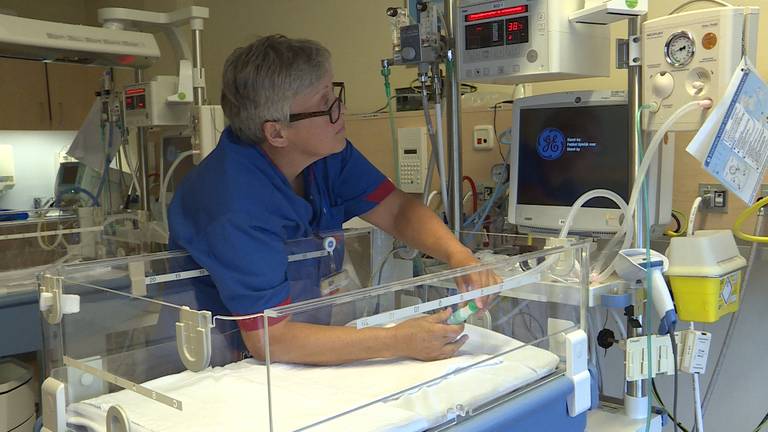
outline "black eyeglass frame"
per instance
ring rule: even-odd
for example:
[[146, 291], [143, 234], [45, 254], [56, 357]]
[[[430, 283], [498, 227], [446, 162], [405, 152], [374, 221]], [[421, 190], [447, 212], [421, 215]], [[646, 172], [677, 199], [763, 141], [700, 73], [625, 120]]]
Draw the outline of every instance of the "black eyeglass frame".
[[[331, 124], [335, 124], [341, 117], [341, 106], [336, 108], [337, 103], [340, 105], [345, 103], [345, 86], [343, 82], [332, 82], [332, 88], [339, 88], [339, 94], [330, 105], [328, 109], [320, 111], [317, 111], [289, 114], [289, 122], [291, 123], [311, 118], [318, 117], [327, 116]], [[334, 110], [338, 110], [338, 116], [334, 121], [333, 116]]]

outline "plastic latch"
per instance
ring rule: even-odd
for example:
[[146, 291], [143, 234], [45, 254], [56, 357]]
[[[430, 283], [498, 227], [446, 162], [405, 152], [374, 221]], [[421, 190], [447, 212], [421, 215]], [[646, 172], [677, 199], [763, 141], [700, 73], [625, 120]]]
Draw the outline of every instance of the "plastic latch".
[[66, 431], [66, 402], [65, 387], [63, 383], [51, 377], [45, 379], [41, 388], [42, 410], [42, 425], [41, 432], [62, 432]]
[[43, 315], [49, 324], [57, 324], [61, 321], [63, 314], [61, 306], [61, 295], [63, 278], [59, 276], [46, 275], [42, 275], [42, 280], [38, 287], [40, 295], [39, 302], [40, 309]]
[[197, 372], [207, 368], [210, 362], [211, 354], [211, 343], [210, 330], [212, 326], [212, 317], [210, 311], [196, 311], [184, 306], [179, 310], [179, 322], [176, 323], [176, 337], [177, 349], [181, 359], [184, 364], [190, 371]]
[[145, 297], [147, 295], [147, 291], [145, 273], [145, 261], [135, 261], [129, 263], [129, 275], [131, 283], [131, 293], [135, 296]]
[[588, 339], [586, 333], [582, 330], [576, 330], [565, 335], [566, 355], [566, 377], [570, 379], [573, 385], [573, 392], [568, 396], [567, 400], [568, 412], [571, 417], [575, 417], [591, 408], [591, 377], [587, 366], [588, 362]]
[[127, 414], [123, 408], [119, 405], [111, 405], [108, 410], [105, 418], [106, 426], [106, 432], [130, 432], [130, 422]]
[[591, 374], [586, 370], [578, 374], [569, 378], [573, 384], [573, 393], [568, 395], [567, 402], [568, 412], [570, 417], [575, 417], [589, 410], [591, 406]]

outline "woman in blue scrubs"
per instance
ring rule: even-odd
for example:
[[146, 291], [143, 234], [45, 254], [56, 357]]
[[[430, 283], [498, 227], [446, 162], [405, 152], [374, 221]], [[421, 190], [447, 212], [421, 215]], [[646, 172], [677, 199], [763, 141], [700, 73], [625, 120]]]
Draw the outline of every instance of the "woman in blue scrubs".
[[[209, 271], [213, 288], [230, 315], [249, 315], [293, 301], [288, 271], [289, 242], [323, 232], [339, 230], [345, 221], [358, 216], [409, 245], [458, 268], [478, 262], [431, 210], [398, 189], [345, 138], [343, 85], [334, 82], [328, 50], [316, 42], [271, 35], [236, 50], [228, 58], [224, 68], [221, 104], [230, 124], [223, 133], [216, 149], [183, 180], [168, 210], [172, 246], [185, 248], [198, 263]], [[368, 328], [360, 330], [349, 327], [321, 325], [289, 319], [270, 323], [269, 334], [270, 360], [310, 364], [336, 364], [372, 358], [401, 357], [430, 360], [450, 357], [464, 344], [463, 325], [445, 325], [450, 309], [429, 316], [412, 319], [390, 328]], [[246, 347], [255, 358], [263, 358], [261, 319], [238, 322]], [[476, 280], [470, 286], [483, 286], [486, 281]]]

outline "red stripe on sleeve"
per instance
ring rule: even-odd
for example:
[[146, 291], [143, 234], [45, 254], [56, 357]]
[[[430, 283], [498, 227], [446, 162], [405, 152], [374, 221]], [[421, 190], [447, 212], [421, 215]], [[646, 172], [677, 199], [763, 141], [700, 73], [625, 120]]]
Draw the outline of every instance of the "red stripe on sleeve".
[[376, 189], [365, 198], [367, 201], [371, 202], [380, 203], [392, 193], [395, 189], [395, 185], [387, 178], [385, 178]]
[[[241, 331], [242, 332], [246, 332], [257, 331], [263, 329], [264, 319], [263, 315], [258, 317], [249, 318], [245, 319], [237, 320], [237, 323]], [[273, 326], [283, 321], [288, 318], [288, 315], [277, 318], [267, 318], [268, 326]], [[290, 297], [274, 307], [284, 306], [291, 303]]]

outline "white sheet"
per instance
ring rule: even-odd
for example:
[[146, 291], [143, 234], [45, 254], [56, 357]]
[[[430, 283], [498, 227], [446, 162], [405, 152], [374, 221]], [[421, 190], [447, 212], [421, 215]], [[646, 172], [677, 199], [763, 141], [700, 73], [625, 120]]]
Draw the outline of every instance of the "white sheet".
[[[548, 351], [532, 347], [524, 347], [461, 372], [425, 385], [420, 385], [497, 354], [521, 346], [520, 342], [497, 333], [473, 326], [466, 326], [470, 339], [454, 358], [432, 362], [424, 362], [409, 360], [373, 360], [332, 367], [318, 367], [275, 364], [271, 369], [273, 422], [277, 431], [288, 431], [298, 429], [379, 399], [387, 399], [317, 426], [313, 431], [363, 430], [378, 431], [419, 431], [441, 423], [452, 416], [447, 412], [458, 404], [470, 407], [521, 387], [550, 373], [558, 364], [559, 358]], [[147, 382], [145, 386], [180, 400], [184, 403], [184, 411], [176, 410], [129, 391], [117, 392], [72, 405], [68, 409], [68, 422], [72, 425], [84, 426], [96, 431], [104, 431], [104, 416], [110, 405], [119, 404], [124, 408], [133, 424], [133, 432], [239, 430], [268, 430], [266, 367], [250, 359], [222, 367], [210, 368], [198, 373], [186, 371]], [[410, 387], [417, 387], [396, 397], [387, 397]]]

